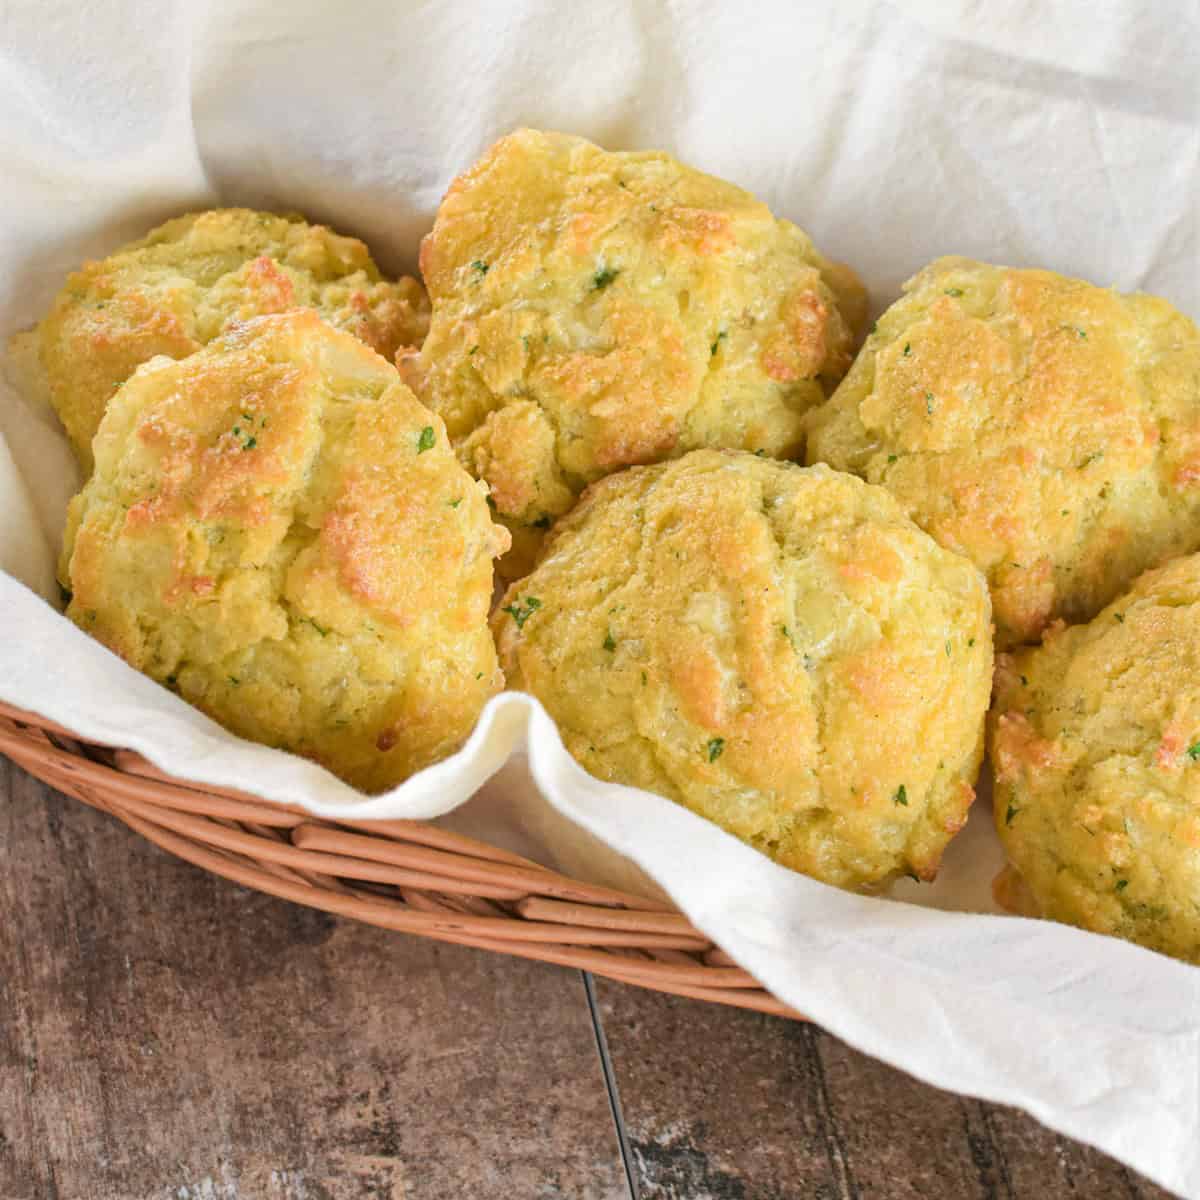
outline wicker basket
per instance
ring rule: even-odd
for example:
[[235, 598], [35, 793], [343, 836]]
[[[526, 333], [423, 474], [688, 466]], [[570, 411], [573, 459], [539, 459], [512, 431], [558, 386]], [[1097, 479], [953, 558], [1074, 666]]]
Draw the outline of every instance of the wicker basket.
[[332, 822], [243, 793], [189, 784], [164, 774], [136, 752], [93, 744], [34, 714], [0, 703], [0, 752], [54, 788], [114, 816], [164, 850], [236, 883], [294, 902], [397, 931], [563, 965], [642, 987], [800, 1019], [800, 1015], [773, 997], [680, 914], [667, 905], [571, 879], [511, 853], [420, 821]]

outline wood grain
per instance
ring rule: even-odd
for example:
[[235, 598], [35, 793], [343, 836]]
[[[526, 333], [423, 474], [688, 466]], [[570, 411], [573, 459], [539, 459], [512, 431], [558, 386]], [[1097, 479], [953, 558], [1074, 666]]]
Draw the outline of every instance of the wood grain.
[[109, 819], [54, 794], [4, 763], [10, 802], [0, 801], [0, 1195], [8, 1200], [429, 1200], [500, 1196], [624, 1200], [628, 1192], [579, 973], [404, 937], [280, 902], [221, 881], [161, 854]]
[[1037, 1200], [1071, 1197], [1095, 1200], [1169, 1200], [1168, 1194], [1098, 1152], [1058, 1137], [1021, 1113], [942, 1092], [857, 1052], [813, 1026], [596, 981], [596, 992], [641, 1200]]
[[596, 980], [594, 994], [611, 1076], [611, 1101], [582, 979], [576, 972], [429, 942], [340, 920], [244, 890], [164, 855], [115, 822], [49, 790], [0, 758], [0, 1200], [628, 1200], [630, 1194], [611, 1106], [620, 1109], [632, 1182], [642, 1200], [1051, 1200], [1062, 1197], [1162, 1200], [1168, 1195], [1097, 1152], [1059, 1138], [1020, 1113], [939, 1092], [853, 1051], [813, 1027]]

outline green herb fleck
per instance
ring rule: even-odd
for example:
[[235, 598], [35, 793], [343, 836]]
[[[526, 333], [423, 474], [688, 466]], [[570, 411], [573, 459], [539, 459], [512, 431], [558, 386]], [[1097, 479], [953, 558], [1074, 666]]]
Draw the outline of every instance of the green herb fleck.
[[177, 686], [177, 677], [175, 674], [171, 674], [166, 677], [166, 683], [168, 687], [173, 688]]
[[478, 345], [474, 345], [469, 349], [468, 353], [468, 357], [473, 356], [476, 354], [479, 348]]
[[927, 414], [932, 414], [933, 408], [934, 398], [932, 393], [926, 390], [925, 395], [925, 402]]
[[643, 687], [647, 685], [647, 674], [644, 669], [641, 673], [641, 683]]
[[549, 529], [552, 523], [552, 519], [549, 514], [544, 514], [540, 517], [531, 523], [533, 527], [544, 530]]
[[319, 635], [323, 637], [327, 636], [329, 630], [321, 625], [310, 617], [302, 618], [315, 629]]
[[418, 454], [432, 449], [435, 444], [435, 434], [432, 426], [425, 426], [420, 433], [417, 444], [417, 450]]
[[618, 269], [605, 265], [596, 271], [592, 279], [592, 290], [603, 290], [613, 282], [619, 273]]
[[976, 639], [973, 637], [968, 640], [968, 648], [974, 647]]
[[448, 502], [450, 507], [454, 509], [458, 508], [462, 501], [462, 497], [458, 497]]
[[906, 785], [901, 784], [895, 793], [893, 798], [895, 805], [907, 807], [908, 803]]
[[1023, 675], [1019, 675], [1019, 678], [1022, 685], [1028, 687], [1028, 679]]
[[1011, 826], [1014, 817], [1019, 813], [1020, 809], [1010, 803], [1007, 808], [1005, 819], [1006, 826]]
[[903, 350], [903, 356], [908, 357], [911, 353], [911, 343], [905, 343]]
[[230, 684], [235, 687], [240, 685], [240, 679], [235, 676], [229, 676], [228, 679]]
[[[234, 425], [232, 429], [232, 433], [235, 438], [239, 440], [241, 447], [243, 451], [254, 449], [257, 445], [257, 439], [247, 430], [243, 430], [242, 425]], [[243, 414], [244, 418], [249, 421], [253, 419]]]
[[753, 452], [756, 457], [765, 457], [766, 453], [765, 449], [759, 448]]
[[898, 459], [898, 455], [894, 454], [889, 454], [887, 458], [888, 464], [894, 464]]
[[1187, 756], [1193, 761], [1200, 760], [1200, 741], [1197, 741], [1190, 746], [1186, 751]]
[[616, 641], [613, 636], [611, 630], [607, 630], [603, 643], [603, 649], [609, 652], [614, 652], [616, 648]]
[[952, 648], [951, 643], [948, 639], [945, 643], [945, 652], [947, 657], [952, 657]]
[[1128, 879], [1118, 879], [1115, 885], [1115, 890], [1119, 892], [1123, 891], [1128, 885]]
[[532, 614], [541, 607], [540, 599], [530, 596], [526, 596], [523, 605], [519, 597], [514, 604], [505, 607], [501, 610], [511, 615], [519, 630]]
[[481, 260], [474, 260], [471, 264], [472, 267], [481, 277], [486, 275], [490, 269], [489, 264]]
[[725, 744], [725, 739], [721, 737], [713, 737], [707, 744], [707, 759], [711, 763], [721, 756], [723, 752]]
[[716, 354], [720, 344], [727, 336], [727, 332], [724, 330], [720, 330], [716, 336], [715, 340], [711, 343], [710, 350], [710, 357]]
[[916, 883], [920, 883], [921, 881], [920, 877], [914, 872], [910, 870], [905, 871], [905, 875]]
[[949, 296], [957, 298], [963, 296], [963, 291], [961, 288], [954, 287], [945, 289], [945, 294]]
[[1114, 614], [1115, 620], [1119, 623], [1124, 623], [1125, 619], [1124, 614], [1119, 612]]

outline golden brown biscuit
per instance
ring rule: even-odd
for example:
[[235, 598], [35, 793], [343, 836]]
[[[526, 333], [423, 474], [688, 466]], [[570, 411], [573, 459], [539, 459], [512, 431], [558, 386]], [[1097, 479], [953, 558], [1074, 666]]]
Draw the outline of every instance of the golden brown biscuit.
[[742, 453], [699, 450], [669, 463], [628, 470], [590, 486], [575, 509], [554, 527], [533, 574], [512, 586], [492, 620], [509, 685], [535, 694], [555, 719], [570, 753], [593, 775], [660, 793], [705, 816], [786, 866], [844, 887], [877, 887], [903, 871], [931, 879], [944, 847], [965, 820], [980, 760], [992, 665], [990, 610], [985, 582], [971, 563], [942, 549], [907, 519], [887, 492], [823, 467], [808, 469]]
[[828, 403], [812, 414], [807, 456], [887, 486], [914, 520], [944, 545], [969, 557], [989, 576], [1000, 646], [1035, 640], [1053, 619], [1088, 620], [1148, 566], [1200, 547], [1200, 336], [1195, 325], [1163, 299], [1140, 294], [1123, 295], [1045, 271], [1007, 269], [956, 257], [934, 261], [905, 285], [905, 295], [884, 314], [849, 374]]
[[220, 334], [229, 322], [301, 307], [316, 308], [329, 322], [352, 333], [388, 359], [402, 346], [420, 344], [428, 325], [428, 302], [419, 283], [411, 278], [384, 281], [362, 242], [299, 219], [243, 209], [223, 209], [188, 215], [170, 221], [104, 259], [87, 263], [72, 274], [34, 335], [49, 398], [64, 425], [85, 472], [92, 468], [91, 442], [111, 394], [139, 365], [157, 354], [183, 359]]
[[240, 324], [181, 362], [160, 356], [141, 366], [115, 393], [95, 440], [96, 471], [71, 506], [61, 575], [73, 593], [67, 615], [129, 662], [244, 737], [311, 757], [365, 791], [387, 788], [455, 749], [469, 734], [485, 701], [503, 685], [487, 623], [494, 555], [508, 548], [508, 534], [491, 523], [483, 489], [457, 464], [440, 420], [416, 401], [391, 364], [308, 309]]
[[522, 129], [501, 140], [451, 186], [421, 251], [421, 267], [435, 310], [425, 349], [400, 363], [415, 391], [443, 417], [464, 465], [489, 484], [496, 511], [513, 530], [519, 554], [501, 569], [525, 568], [546, 527], [571, 506], [585, 484], [630, 464], [658, 461], [700, 446], [733, 446], [787, 458], [803, 451], [802, 416], [849, 367], [857, 327], [865, 317], [865, 294], [852, 272], [821, 257], [805, 234], [742, 190], [654, 152], [609, 153], [578, 137]]
[[1135, 942], [1200, 964], [1200, 556], [1192, 555], [1147, 573], [1086, 626], [1053, 627], [1042, 646], [1000, 658], [995, 706], [989, 721], [990, 750], [995, 770], [995, 822], [1012, 864], [998, 882], [997, 897], [1008, 906]]

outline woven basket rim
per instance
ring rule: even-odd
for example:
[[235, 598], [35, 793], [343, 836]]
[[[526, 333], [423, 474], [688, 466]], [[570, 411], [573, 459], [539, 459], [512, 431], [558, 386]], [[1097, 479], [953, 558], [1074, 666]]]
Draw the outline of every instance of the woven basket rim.
[[577, 880], [477, 839], [417, 820], [334, 821], [239, 790], [212, 787], [176, 778], [129, 749], [102, 745], [28, 710], [0, 701], [0, 752], [45, 784], [116, 818], [165, 851], [233, 882], [283, 899], [395, 931], [556, 964], [655, 990], [802, 1020], [800, 1014], [777, 999], [671, 905]]

